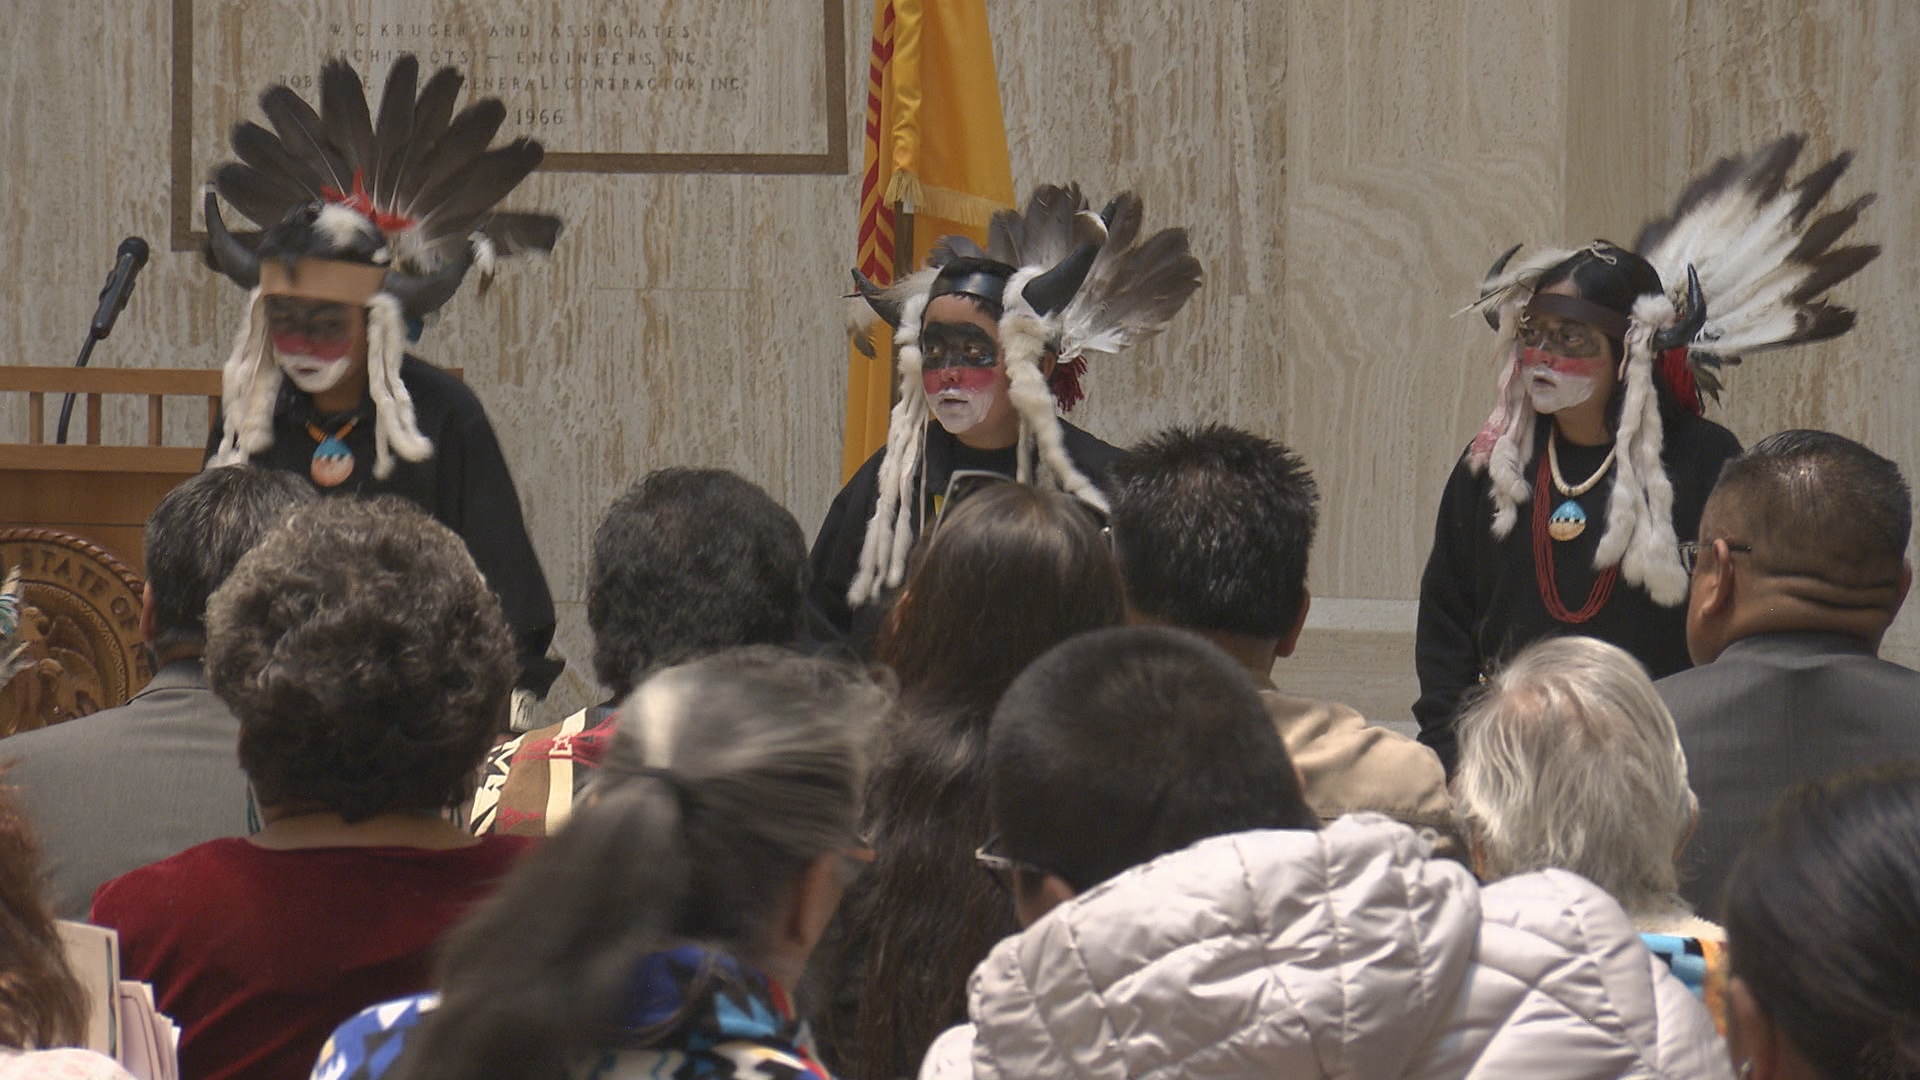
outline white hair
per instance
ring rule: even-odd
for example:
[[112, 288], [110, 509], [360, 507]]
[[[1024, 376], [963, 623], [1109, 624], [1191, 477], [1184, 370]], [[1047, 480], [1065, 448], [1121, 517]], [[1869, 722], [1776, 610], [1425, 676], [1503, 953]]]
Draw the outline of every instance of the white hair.
[[1688, 784], [1686, 761], [1672, 716], [1637, 660], [1617, 646], [1586, 637], [1559, 637], [1529, 645], [1496, 674], [1459, 720], [1460, 765], [1454, 783], [1456, 802], [1492, 879], [1552, 867], [1580, 873], [1608, 891], [1631, 916], [1643, 917], [1685, 908], [1677, 893], [1675, 859], [1692, 826], [1698, 803]]

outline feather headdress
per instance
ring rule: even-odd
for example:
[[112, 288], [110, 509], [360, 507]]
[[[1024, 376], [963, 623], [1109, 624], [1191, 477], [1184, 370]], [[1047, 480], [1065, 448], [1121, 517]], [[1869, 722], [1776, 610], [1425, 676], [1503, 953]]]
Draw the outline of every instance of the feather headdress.
[[1588, 251], [1605, 260], [1621, 254], [1646, 260], [1665, 288], [1638, 298], [1627, 315], [1622, 362], [1622, 404], [1616, 437], [1618, 470], [1609, 499], [1607, 523], [1595, 556], [1596, 569], [1618, 564], [1627, 582], [1644, 587], [1656, 602], [1673, 606], [1686, 598], [1686, 576], [1679, 563], [1671, 517], [1672, 487], [1661, 460], [1664, 438], [1655, 378], [1662, 380], [1680, 403], [1696, 413], [1723, 389], [1717, 371], [1748, 353], [1835, 338], [1854, 327], [1854, 311], [1827, 301], [1824, 294], [1879, 256], [1879, 246], [1838, 244], [1874, 198], [1865, 194], [1838, 210], [1817, 212], [1852, 159], [1843, 152], [1790, 186], [1788, 176], [1804, 148], [1805, 136], [1789, 134], [1746, 156], [1723, 158], [1687, 185], [1669, 216], [1644, 225], [1632, 253], [1598, 240], [1584, 249], [1539, 251], [1515, 260], [1516, 246], [1494, 263], [1474, 304], [1498, 333], [1499, 387], [1497, 404], [1467, 454], [1470, 467], [1489, 470], [1495, 537], [1506, 537], [1531, 493], [1522, 473], [1533, 453], [1534, 415], [1518, 372], [1517, 324], [1546, 272]]
[[[1016, 453], [1017, 480], [1061, 489], [1104, 511], [1107, 499], [1068, 457], [1056, 409], [1069, 409], [1081, 396], [1079, 380], [1089, 356], [1111, 356], [1163, 329], [1201, 284], [1201, 269], [1182, 229], [1166, 229], [1139, 243], [1144, 205], [1133, 192], [1116, 197], [1096, 216], [1077, 184], [1037, 187], [1024, 209], [999, 211], [992, 217], [986, 248], [963, 236], [945, 236], [931, 251], [928, 267], [882, 290], [855, 270], [858, 312], [851, 320], [860, 342], [873, 317], [893, 327], [900, 383], [878, 476], [879, 496], [867, 529], [849, 603], [860, 606], [902, 581], [913, 536], [912, 508], [928, 406], [923, 385], [919, 338], [927, 302], [947, 292], [984, 293], [1001, 310], [998, 331], [1020, 433]], [[1039, 365], [1048, 351], [1057, 357], [1051, 384]]]
[[[270, 128], [244, 121], [231, 132], [236, 160], [217, 167], [205, 198], [209, 263], [250, 292], [249, 314], [226, 364], [226, 430], [213, 464], [239, 463], [272, 443], [270, 412], [280, 382], [260, 312], [262, 260], [343, 262], [383, 269], [376, 292], [364, 302], [368, 312], [368, 376], [376, 411], [376, 477], [390, 475], [393, 455], [418, 462], [433, 452], [415, 424], [411, 399], [397, 372], [410, 327], [453, 297], [469, 269], [479, 268], [483, 292], [501, 257], [553, 249], [562, 223], [555, 216], [495, 209], [540, 163], [542, 145], [525, 137], [489, 148], [507, 113], [498, 98], [482, 99], [454, 113], [464, 77], [448, 66], [420, 85], [418, 60], [406, 54], [392, 64], [375, 118], [357, 72], [345, 60], [329, 60], [321, 70], [318, 112], [287, 85], [269, 87], [259, 101]], [[259, 226], [258, 231], [231, 232], [220, 214], [215, 193]]]

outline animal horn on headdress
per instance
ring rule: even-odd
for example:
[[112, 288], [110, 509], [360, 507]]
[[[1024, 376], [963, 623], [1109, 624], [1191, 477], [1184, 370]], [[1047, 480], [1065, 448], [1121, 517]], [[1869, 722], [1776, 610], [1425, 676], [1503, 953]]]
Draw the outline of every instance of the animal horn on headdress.
[[[1513, 256], [1519, 251], [1523, 244], [1515, 244], [1494, 261], [1483, 280], [1483, 294], [1489, 291], [1491, 283], [1502, 274]], [[1497, 332], [1499, 328], [1499, 315], [1496, 306], [1487, 306], [1482, 313], [1489, 326]]]
[[398, 271], [390, 271], [383, 280], [381, 291], [391, 295], [398, 301], [401, 309], [409, 317], [419, 317], [435, 311], [453, 296], [473, 261], [470, 249], [463, 257], [446, 263], [430, 274], [416, 275]]
[[251, 290], [259, 284], [259, 257], [229, 232], [219, 212], [215, 192], [207, 190], [204, 204], [209, 250], [218, 269], [241, 287]]
[[1654, 335], [1652, 345], [1656, 353], [1688, 345], [1699, 332], [1707, 318], [1707, 305], [1695, 267], [1690, 263], [1687, 268], [1688, 281], [1686, 314], [1673, 326], [1659, 331]]
[[1044, 317], [1065, 308], [1071, 301], [1085, 280], [1101, 247], [1098, 242], [1087, 242], [1080, 245], [1056, 266], [1030, 281], [1024, 288], [1021, 295], [1037, 314]]
[[873, 282], [857, 268], [853, 268], [852, 273], [859, 294], [879, 317], [894, 329], [898, 329], [901, 323], [903, 314], [901, 301], [889, 298], [884, 289]]

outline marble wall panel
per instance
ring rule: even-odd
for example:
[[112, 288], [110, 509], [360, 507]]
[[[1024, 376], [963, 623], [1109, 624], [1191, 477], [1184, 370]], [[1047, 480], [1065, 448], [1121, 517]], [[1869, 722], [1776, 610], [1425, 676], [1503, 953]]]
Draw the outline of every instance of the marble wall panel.
[[[1883, 192], [1861, 231], [1888, 252], [1843, 293], [1863, 311], [1860, 332], [1839, 344], [1754, 360], [1733, 375], [1721, 418], [1747, 441], [1786, 426], [1825, 426], [1855, 435], [1920, 471], [1920, 370], [1910, 361], [1920, 315], [1902, 294], [1920, 267], [1920, 219], [1909, 191], [1920, 149], [1920, 9], [1900, 0], [1634, 0], [1433, 0], [1421, 3], [1241, 0], [1186, 6], [1139, 0], [992, 0], [989, 6], [1017, 186], [1078, 178], [1096, 199], [1127, 186], [1147, 196], [1150, 225], [1187, 224], [1208, 284], [1166, 335], [1092, 375], [1076, 421], [1119, 443], [1170, 425], [1221, 419], [1290, 441], [1319, 472], [1326, 501], [1312, 584], [1317, 596], [1407, 603], [1415, 594], [1443, 478], [1490, 403], [1493, 372], [1479, 321], [1453, 317], [1491, 258], [1510, 244], [1631, 235], [1696, 169], [1784, 130], [1807, 129], [1818, 152], [1854, 147], [1860, 160], [1842, 193]], [[587, 541], [604, 505], [647, 469], [670, 464], [725, 464], [763, 484], [814, 529], [836, 486], [844, 366], [837, 294], [853, 249], [856, 176], [540, 174], [515, 199], [562, 213], [569, 227], [555, 256], [509, 267], [489, 296], [461, 295], [420, 347], [433, 360], [463, 367], [500, 429], [562, 614], [561, 649], [574, 664], [555, 711], [591, 698], [581, 600]], [[0, 16], [0, 363], [68, 362], [120, 237], [139, 232], [163, 250], [169, 219], [170, 2], [13, 0]], [[158, 250], [97, 365], [214, 366], [230, 344], [240, 297], [186, 254]], [[870, 7], [846, 0], [844, 107], [860, 131]], [[818, 3], [788, 0], [766, 8], [792, 21], [794, 41], [817, 36]], [[1920, 659], [1920, 622], [1902, 620], [1891, 654]], [[195, 441], [190, 408], [169, 420], [175, 439]], [[0, 409], [0, 438], [18, 437], [24, 419]], [[108, 415], [129, 433], [141, 422], [129, 408]], [[410, 12], [410, 0], [377, 0], [381, 11]]]

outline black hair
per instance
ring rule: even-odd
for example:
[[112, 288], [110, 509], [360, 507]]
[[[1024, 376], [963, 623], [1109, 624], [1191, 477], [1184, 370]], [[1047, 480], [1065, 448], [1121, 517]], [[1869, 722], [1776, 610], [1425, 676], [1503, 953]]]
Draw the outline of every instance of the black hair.
[[158, 655], [182, 648], [201, 649], [206, 641], [205, 613], [209, 596], [224, 582], [240, 559], [294, 508], [319, 498], [310, 482], [292, 473], [237, 465], [205, 470], [179, 483], [162, 498], [145, 525], [144, 558], [148, 581], [154, 592], [155, 636], [151, 646]]
[[1831, 432], [1797, 429], [1771, 435], [1725, 463], [1709, 500], [1706, 525], [1721, 530], [1737, 530], [1743, 535], [1711, 537], [1743, 540], [1756, 546], [1755, 559], [1774, 573], [1802, 573], [1841, 585], [1880, 586], [1898, 582], [1913, 524], [1911, 492], [1897, 464], [1855, 441]]
[[1734, 865], [1727, 883], [1725, 920], [1732, 971], [1796, 1050], [1826, 1080], [1863, 1080], [1920, 1075], [1920, 763], [1898, 762], [1846, 773], [1795, 788], [1779, 801]]
[[385, 496], [373, 499], [328, 498], [301, 508], [243, 558], [209, 603], [206, 667], [209, 684], [240, 721], [239, 760], [263, 806], [302, 812], [333, 811], [351, 823], [390, 811], [440, 811], [469, 797], [482, 758], [505, 720], [515, 669], [513, 646], [501, 609], [458, 536], [403, 498]]
[[594, 668], [599, 681], [617, 697], [624, 697], [648, 671], [731, 647], [757, 644], [788, 645], [799, 636], [809, 571], [805, 536], [794, 516], [757, 486], [732, 472], [719, 469], [667, 468], [652, 473], [616, 500], [595, 532], [587, 586], [587, 619], [594, 636]]
[[[1073, 634], [1119, 624], [1124, 612], [1119, 576], [1096, 522], [1077, 500], [1062, 493], [1007, 482], [984, 489], [953, 509], [930, 534], [880, 635], [877, 654], [900, 678], [902, 712], [887, 728], [867, 795], [866, 829], [879, 858], [848, 904], [849, 932], [865, 939], [865, 957], [851, 956], [832, 980], [865, 979], [853, 1031], [854, 1055], [840, 1070], [855, 1080], [885, 1080], [912, 1072], [940, 1030], [966, 1020], [966, 979], [996, 941], [1018, 929], [1010, 903], [971, 857], [988, 833], [987, 727], [1002, 690], [1033, 660]], [[845, 1028], [828, 1032], [838, 1042]]]
[[1088, 633], [1059, 646], [1029, 667], [1009, 689], [994, 714], [989, 749], [992, 818], [1006, 855], [1046, 870], [1081, 892], [1131, 867], [1213, 836], [1259, 829], [1317, 829], [1286, 749], [1249, 675], [1233, 659], [1195, 635], [1163, 628], [1130, 627]]
[[1274, 638], [1284, 636], [1295, 624], [1305, 602], [1308, 558], [1317, 523], [1318, 488], [1302, 460], [1278, 443], [1222, 424], [1192, 429], [1172, 428], [1132, 448], [1109, 467], [1112, 534], [1129, 602], [1139, 613], [1182, 627]]
[[390, 1075], [397, 1080], [540, 1080], [570, 1075], [608, 1050], [678, 1045], [694, 1049], [703, 1033], [693, 1029], [705, 990], [728, 994], [742, 974], [716, 961], [697, 975], [680, 1012], [663, 1024], [631, 1029], [636, 973], [646, 957], [690, 943], [751, 968], [763, 962], [772, 922], [791, 886], [821, 855], [853, 848], [870, 734], [892, 702], [889, 693], [858, 669], [763, 646], [721, 652], [655, 674], [622, 706], [615, 738], [585, 800], [564, 828], [526, 859], [494, 896], [448, 938], [441, 961], [442, 1006], [427, 1017]]

